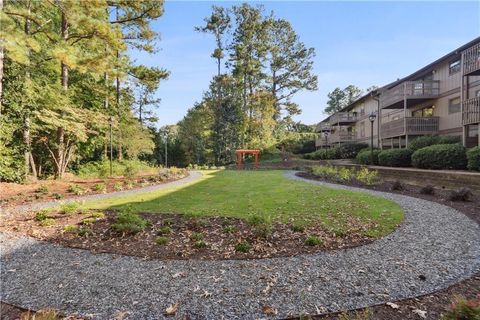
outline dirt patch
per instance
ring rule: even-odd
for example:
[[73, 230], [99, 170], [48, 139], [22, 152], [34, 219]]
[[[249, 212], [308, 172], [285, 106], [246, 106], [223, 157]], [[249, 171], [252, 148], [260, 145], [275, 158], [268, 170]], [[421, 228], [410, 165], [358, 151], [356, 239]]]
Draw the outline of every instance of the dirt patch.
[[27, 204], [34, 202], [45, 202], [55, 200], [61, 200], [83, 195], [99, 194], [130, 189], [136, 189], [148, 186], [154, 184], [165, 183], [180, 179], [188, 175], [188, 172], [182, 170], [175, 174], [165, 173], [142, 175], [138, 175], [130, 178], [124, 177], [116, 177], [101, 179], [80, 179], [72, 177], [62, 180], [47, 180], [32, 182], [26, 184], [6, 183], [0, 183], [0, 207], [9, 207]]
[[242, 259], [291, 256], [327, 250], [346, 248], [366, 244], [373, 240], [363, 233], [373, 226], [353, 219], [347, 221], [348, 231], [342, 232], [328, 229], [320, 224], [301, 226], [292, 223], [256, 224], [239, 219], [222, 217], [192, 218], [177, 214], [140, 214], [148, 223], [144, 230], [134, 234], [126, 234], [116, 231], [111, 226], [117, 222], [117, 213], [113, 211], [86, 211], [88, 212], [71, 214], [49, 213], [39, 222], [34, 213], [22, 217], [12, 218], [1, 223], [0, 231], [14, 232], [34, 237], [41, 240], [57, 243], [69, 247], [86, 249], [96, 253], [100, 252], [136, 256], [148, 259], [197, 259], [206, 260], [229, 259]]

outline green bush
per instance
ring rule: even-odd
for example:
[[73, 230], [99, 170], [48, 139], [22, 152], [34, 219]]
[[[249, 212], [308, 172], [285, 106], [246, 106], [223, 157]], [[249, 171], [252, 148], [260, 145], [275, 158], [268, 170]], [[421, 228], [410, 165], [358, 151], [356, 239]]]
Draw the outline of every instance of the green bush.
[[62, 205], [60, 209], [60, 213], [65, 214], [73, 214], [79, 211], [79, 204], [76, 202], [70, 202]]
[[339, 159], [340, 157], [340, 151], [338, 147], [331, 147], [333, 148], [325, 149], [320, 149], [312, 153], [305, 154], [304, 157], [305, 159], [316, 160], [324, 160]]
[[157, 236], [155, 242], [159, 245], [164, 245], [168, 244], [169, 240], [169, 238], [164, 236]]
[[[139, 172], [154, 173], [158, 170], [149, 164], [138, 160], [123, 160], [121, 161], [113, 161], [112, 166], [112, 170], [113, 176], [124, 176], [130, 178]], [[78, 175], [83, 178], [104, 178], [110, 176], [110, 163], [107, 159], [103, 161], [90, 162], [80, 165], [77, 171]]]
[[145, 227], [149, 224], [148, 221], [142, 218], [137, 214], [132, 213], [130, 210], [125, 210], [117, 215], [116, 222], [112, 225], [112, 229], [116, 231], [121, 233], [134, 234], [140, 232], [145, 229]]
[[340, 158], [343, 159], [354, 159], [360, 151], [366, 148], [368, 148], [368, 144], [362, 143], [348, 143], [350, 144], [345, 144], [338, 147], [339, 151]]
[[468, 162], [467, 167], [469, 170], [473, 170], [480, 171], [480, 146], [478, 146], [467, 151], [466, 155], [467, 157]]
[[428, 146], [442, 144], [456, 144], [461, 143], [461, 137], [459, 136], [445, 136], [431, 135], [429, 136], [424, 136], [418, 137], [412, 140], [409, 144], [408, 148], [414, 151], [421, 149]]
[[376, 183], [378, 179], [378, 172], [375, 170], [370, 170], [367, 168], [362, 168], [361, 170], [356, 173], [356, 179], [361, 182], [367, 185], [372, 185]]
[[250, 243], [246, 241], [244, 241], [237, 243], [235, 246], [235, 251], [239, 252], [246, 253], [250, 251], [252, 247]]
[[456, 144], [446, 144], [442, 145], [432, 145], [415, 151], [412, 156], [412, 164], [414, 167], [428, 169], [465, 169], [467, 165], [466, 149], [462, 145]]
[[305, 244], [309, 246], [317, 246], [322, 244], [324, 242], [321, 239], [316, 236], [310, 236], [305, 240]]
[[473, 320], [480, 319], [480, 295], [477, 295], [477, 297], [470, 300], [468, 300], [463, 297], [459, 296], [455, 297], [455, 301], [451, 304], [446, 313], [442, 316], [441, 320], [452, 320], [467, 319], [465, 320], [471, 319]]
[[409, 149], [391, 149], [389, 150], [384, 150], [379, 153], [378, 157], [378, 161], [379, 165], [383, 166], [396, 167], [407, 167], [411, 165], [411, 157], [414, 152]]
[[[358, 153], [355, 159], [358, 164], [368, 165], [372, 164], [371, 150], [369, 147], [368, 149], [364, 149]], [[373, 151], [373, 165], [378, 165], [378, 157], [381, 151], [382, 150], [374, 149]]]

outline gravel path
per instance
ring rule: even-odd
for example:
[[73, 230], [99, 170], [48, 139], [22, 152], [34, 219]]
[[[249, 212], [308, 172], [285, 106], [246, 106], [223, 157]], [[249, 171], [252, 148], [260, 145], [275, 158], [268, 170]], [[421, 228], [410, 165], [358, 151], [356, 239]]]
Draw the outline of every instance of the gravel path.
[[104, 194], [96, 194], [74, 197], [62, 200], [56, 200], [47, 202], [31, 203], [24, 205], [13, 207], [0, 207], [0, 217], [15, 214], [25, 213], [31, 211], [37, 211], [42, 209], [55, 207], [65, 203], [83, 201], [105, 199], [121, 196], [125, 196], [143, 193], [168, 188], [179, 186], [193, 181], [197, 179], [201, 176], [201, 173], [196, 171], [189, 171], [189, 175], [187, 177], [174, 181], [145, 187], [136, 189], [112, 192]]
[[[146, 261], [139, 258], [106, 254], [93, 254], [88, 251], [66, 248], [28, 238], [14, 238], [6, 234], [0, 234], [0, 247], [2, 255], [1, 282], [1, 301], [33, 309], [53, 307], [67, 314], [75, 312], [98, 319], [113, 319], [118, 312], [127, 312], [130, 319], [162, 319], [166, 307], [173, 303], [178, 303], [177, 319], [189, 314], [192, 319], [256, 319], [265, 317], [261, 308], [267, 305], [279, 312], [273, 318], [284, 318], [291, 315], [312, 314], [362, 307], [391, 300], [412, 297], [441, 289], [468, 277], [480, 269], [480, 227], [458, 211], [436, 203], [400, 195], [363, 190], [369, 193], [391, 199], [402, 206], [406, 215], [405, 223], [391, 234], [370, 244], [355, 248], [287, 258], [235, 261]], [[349, 189], [353, 188], [304, 180], [309, 183], [327, 185], [334, 188]], [[286, 175], [289, 179], [302, 180], [289, 171]]]

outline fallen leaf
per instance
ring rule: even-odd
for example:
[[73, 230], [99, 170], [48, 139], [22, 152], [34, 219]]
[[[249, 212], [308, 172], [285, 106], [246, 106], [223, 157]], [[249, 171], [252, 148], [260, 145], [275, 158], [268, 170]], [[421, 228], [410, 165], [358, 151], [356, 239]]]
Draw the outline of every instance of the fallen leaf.
[[391, 302], [388, 302], [385, 304], [389, 306], [393, 309], [399, 309], [399, 305], [396, 304]]
[[176, 314], [178, 307], [178, 303], [174, 303], [176, 304], [172, 304], [168, 307], [166, 309], [165, 315], [169, 316], [174, 315]]
[[421, 318], [426, 319], [426, 316], [427, 312], [422, 310], [416, 309], [412, 310], [412, 312], [416, 314], [421, 317]]
[[125, 317], [130, 313], [126, 311], [117, 311], [117, 313], [115, 315], [115, 320], [121, 320], [125, 319]]
[[264, 305], [262, 308], [262, 312], [266, 315], [276, 315], [278, 313], [277, 310], [272, 307], [268, 305]]
[[203, 295], [202, 293], [201, 297], [207, 298], [212, 296], [212, 293], [207, 291], [208, 290], [204, 290]]

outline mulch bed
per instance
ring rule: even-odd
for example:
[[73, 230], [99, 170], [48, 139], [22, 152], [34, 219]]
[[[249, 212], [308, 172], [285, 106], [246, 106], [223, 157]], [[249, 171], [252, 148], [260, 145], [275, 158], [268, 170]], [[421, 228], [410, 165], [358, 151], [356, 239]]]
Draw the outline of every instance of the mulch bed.
[[[306, 225], [302, 231], [290, 224], [276, 223], [269, 225], [263, 223], [253, 224], [241, 219], [218, 217], [193, 218], [178, 214], [140, 214], [150, 223], [144, 230], [136, 234], [124, 234], [116, 231], [111, 227], [116, 221], [117, 212], [111, 211], [104, 211], [105, 217], [93, 218], [99, 211], [88, 211], [84, 213], [65, 214], [57, 213], [48, 213], [48, 217], [54, 225], [42, 226], [33, 213], [28, 216], [9, 219], [0, 224], [0, 231], [15, 232], [69, 247], [87, 249], [96, 253], [110, 253], [142, 257], [146, 259], [199, 259], [204, 260], [243, 259], [292, 256], [307, 253], [360, 246], [374, 240], [362, 234], [372, 226], [353, 219], [347, 222], [348, 231], [340, 234], [326, 228], [319, 224]], [[306, 245], [305, 240], [311, 236], [317, 236], [322, 242], [316, 245]], [[240, 242], [250, 248], [244, 253], [237, 247]], [[156, 243], [161, 236], [166, 243]], [[84, 219], [91, 223], [85, 225]]]
[[[418, 320], [424, 319], [413, 311], [415, 310], [426, 311], [426, 319], [440, 319], [442, 314], [446, 312], [457, 295], [470, 299], [477, 298], [480, 293], [480, 272], [472, 277], [448, 288], [434, 293], [412, 299], [408, 299], [395, 302], [399, 309], [397, 309], [385, 304], [338, 314], [340, 313], [312, 317], [312, 319], [326, 319], [330, 320], [359, 319]], [[470, 201], [449, 201], [448, 198], [450, 191], [442, 189], [435, 189], [435, 194], [431, 195], [420, 194], [421, 187], [411, 185], [403, 184], [403, 190], [392, 190], [393, 182], [382, 182], [373, 186], [366, 186], [356, 182], [351, 182], [347, 183], [341, 183], [346, 185], [365, 188], [373, 190], [390, 192], [420, 198], [449, 206], [454, 208], [461, 212], [480, 225], [480, 195], [474, 194]], [[296, 174], [301, 177], [313, 180], [335, 183], [339, 182], [318, 177], [310, 173], [300, 172]]]
[[[67, 178], [63, 180], [47, 180], [32, 182], [26, 184], [6, 183], [0, 183], [0, 207], [10, 207], [27, 204], [35, 202], [43, 202], [66, 199], [83, 195], [99, 194], [131, 189], [136, 189], [148, 186], [153, 184], [166, 183], [182, 178], [186, 175], [180, 174], [174, 176], [158, 175], [149, 174], [147, 175], [138, 175], [130, 178], [121, 176], [101, 179], [81, 179], [74, 177]], [[68, 189], [74, 186], [78, 186], [77, 192]], [[103, 185], [104, 189], [98, 190]]]

